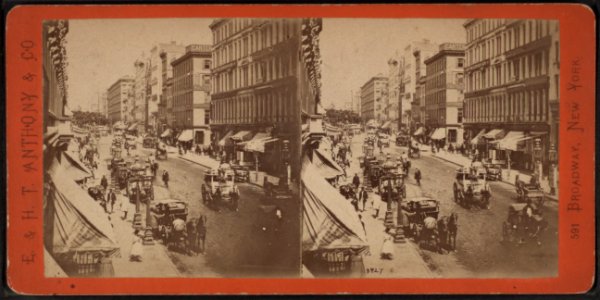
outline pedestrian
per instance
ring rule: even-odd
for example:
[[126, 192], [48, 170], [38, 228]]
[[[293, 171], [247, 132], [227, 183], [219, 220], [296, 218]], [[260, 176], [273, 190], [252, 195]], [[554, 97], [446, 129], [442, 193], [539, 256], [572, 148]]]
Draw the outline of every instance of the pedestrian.
[[169, 173], [165, 170], [163, 170], [162, 180], [163, 180], [165, 187], [169, 188], [168, 184], [169, 180]]
[[359, 195], [359, 199], [361, 199], [363, 204], [363, 209], [362, 211], [366, 210], [366, 205], [368, 198], [368, 194], [364, 187], [361, 187], [361, 189]]
[[130, 261], [141, 262], [143, 253], [142, 238], [140, 237], [140, 233], [137, 229], [134, 231], [134, 235], [130, 252]]
[[353, 178], [353, 181], [352, 181], [355, 188], [355, 190], [356, 188], [357, 190], [360, 185], [360, 179], [356, 172]]
[[355, 198], [357, 197], [352, 197], [351, 199], [351, 203], [355, 209], [356, 213], [357, 212], [359, 211], [358, 204], [358, 199]]
[[415, 170], [414, 176], [416, 183], [417, 181], [417, 185], [420, 186], [420, 181], [422, 177], [421, 172], [418, 168], [416, 169]]
[[230, 193], [230, 196], [232, 200], [233, 208], [236, 210], [234, 211], [238, 211], [239, 199], [239, 191], [237, 185], [233, 185], [232, 189]]
[[386, 234], [386, 235], [383, 242], [381, 250], [381, 259], [383, 259], [392, 260], [394, 255], [394, 244], [393, 246], [392, 236], [388, 234]]
[[114, 210], [114, 205], [116, 201], [116, 195], [113, 190], [112, 187], [107, 195], [105, 205], [105, 209], [108, 213], [109, 210], [107, 208], [106, 210], [106, 206], [110, 206], [110, 211], [109, 213], [112, 213]]
[[103, 175], [101, 179], [101, 183], [100, 183], [104, 190], [105, 191], [107, 191], [108, 185], [108, 181], [105, 175]]

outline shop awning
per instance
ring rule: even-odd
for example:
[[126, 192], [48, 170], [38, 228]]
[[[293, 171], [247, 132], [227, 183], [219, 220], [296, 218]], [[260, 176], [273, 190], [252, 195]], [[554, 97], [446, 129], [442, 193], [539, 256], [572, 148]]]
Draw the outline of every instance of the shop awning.
[[479, 133], [473, 138], [471, 139], [470, 143], [473, 145], [481, 144], [483, 141], [482, 137], [485, 133], [485, 129], [481, 129]]
[[117, 121], [113, 126], [114, 129], [125, 129], [126, 127], [121, 121]]
[[231, 139], [235, 141], [242, 141], [247, 140], [251, 138], [252, 133], [251, 131], [243, 130], [242, 130], [231, 136]]
[[79, 159], [68, 152], [63, 152], [63, 157], [61, 161], [61, 165], [63, 166], [63, 170], [68, 178], [70, 178], [75, 181], [80, 181], [93, 176], [92, 172], [82, 163]]
[[382, 129], [386, 129], [390, 128], [391, 124], [391, 121], [386, 121], [381, 127]]
[[423, 127], [419, 127], [413, 134], [415, 136], [423, 135], [424, 133], [424, 129]]
[[359, 252], [369, 249], [366, 235], [359, 218], [353, 206], [332, 186], [322, 177], [319, 174], [317, 167], [311, 163], [308, 157], [304, 157], [301, 176], [302, 180], [303, 214], [303, 224], [302, 251], [310, 251], [332, 249], [353, 249]]
[[128, 128], [129, 131], [132, 131], [137, 129], [137, 123], [132, 123], [134, 124], [131, 124]]
[[171, 136], [172, 132], [171, 133], [171, 129], [166, 129], [161, 135], [161, 137], [164, 137], [162, 138], [166, 137]]
[[497, 140], [503, 138], [505, 134], [504, 130], [500, 129], [493, 129], [482, 136], [487, 139], [492, 139]]
[[193, 138], [193, 131], [189, 129], [187, 129], [182, 131], [178, 138], [178, 141], [184, 142], [188, 142], [192, 140]]
[[524, 133], [520, 131], [509, 131], [502, 139], [495, 141], [498, 145], [498, 149], [504, 150], [508, 150], [517, 151], [519, 141], [525, 137]]
[[218, 143], [219, 146], [225, 146], [226, 141], [230, 138], [233, 132], [231, 131], [227, 132], [223, 137]]
[[321, 176], [326, 179], [332, 179], [336, 177], [344, 174], [343, 170], [331, 157], [321, 150], [316, 149], [314, 152], [312, 163], [316, 168]]
[[49, 223], [54, 226], [49, 229], [52, 236], [52, 253], [57, 254], [91, 251], [103, 251], [110, 255], [118, 253], [119, 249], [112, 226], [106, 213], [97, 202], [92, 199], [89, 195], [70, 178], [64, 175], [64, 168], [55, 158], [49, 170], [50, 179], [53, 187], [47, 198], [48, 203], [52, 208]]
[[278, 138], [273, 138], [269, 135], [271, 134], [259, 132], [250, 140], [245, 143], [245, 145], [244, 150], [250, 152], [257, 152], [264, 153], [265, 151], [265, 145], [268, 143], [274, 142], [278, 140]]
[[431, 136], [431, 139], [436, 140], [441, 140], [446, 138], [446, 132], [445, 128], [437, 128], [433, 133]]

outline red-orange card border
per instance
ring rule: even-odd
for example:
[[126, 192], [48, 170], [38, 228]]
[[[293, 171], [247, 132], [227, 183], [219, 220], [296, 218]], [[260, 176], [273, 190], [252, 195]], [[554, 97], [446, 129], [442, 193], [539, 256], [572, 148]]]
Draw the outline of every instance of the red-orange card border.
[[[595, 218], [594, 159], [596, 58], [595, 45], [595, 16], [591, 9], [583, 5], [573, 4], [422, 4], [400, 5], [295, 5], [291, 10], [289, 5], [66, 5], [16, 6], [8, 13], [6, 29], [7, 113], [7, 222], [7, 278], [9, 286], [18, 293], [27, 294], [305, 294], [325, 293], [382, 294], [453, 294], [508, 293], [529, 294], [552, 293], [584, 293], [593, 286], [595, 273]], [[552, 278], [520, 279], [299, 279], [151, 278], [45, 278], [43, 271], [43, 255], [41, 203], [42, 169], [42, 87], [41, 25], [43, 20], [58, 19], [135, 18], [196, 18], [200, 17], [272, 17], [385, 18], [496, 18], [557, 19], [560, 23], [560, 122], [559, 168], [561, 172], [559, 203], [559, 276]], [[39, 138], [36, 160], [30, 161], [23, 158], [20, 145], [24, 127], [33, 115], [37, 121], [30, 124], [28, 134], [36, 134]], [[22, 93], [38, 95], [38, 100], [33, 108], [35, 112], [23, 110], [21, 103]], [[573, 153], [570, 145], [579, 145], [579, 170], [572, 170]], [[33, 41], [35, 46], [28, 50], [37, 60], [25, 58], [23, 41]], [[576, 118], [584, 131], [567, 131], [567, 122]], [[566, 211], [570, 200], [578, 201], [583, 210], [577, 213]], [[570, 239], [571, 224], [579, 224], [579, 239]], [[32, 210], [36, 220], [21, 219], [26, 210]], [[578, 183], [580, 188], [578, 200], [572, 197], [571, 191]], [[23, 165], [29, 162], [36, 172], [26, 172]], [[568, 90], [570, 81], [576, 81], [579, 88]], [[574, 171], [579, 171], [579, 182], [573, 183]], [[23, 189], [35, 188], [38, 193], [23, 193]], [[24, 77], [32, 74], [39, 80], [29, 81]], [[575, 102], [580, 108], [573, 112]], [[38, 235], [30, 239], [32, 231]], [[27, 262], [34, 256], [34, 262]]]

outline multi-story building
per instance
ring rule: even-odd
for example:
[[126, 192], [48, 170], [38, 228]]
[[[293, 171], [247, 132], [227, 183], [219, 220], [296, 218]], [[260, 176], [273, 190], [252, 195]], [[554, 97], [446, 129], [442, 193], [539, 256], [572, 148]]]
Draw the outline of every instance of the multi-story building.
[[463, 93], [464, 81], [464, 59], [465, 45], [456, 43], [444, 43], [439, 46], [439, 52], [424, 61], [427, 73], [425, 85], [425, 109], [427, 117], [425, 122], [425, 126], [428, 132], [432, 132], [430, 138], [435, 141], [440, 145], [463, 145], [463, 130], [462, 126], [463, 118], [463, 103], [464, 97]]
[[[425, 98], [425, 87], [427, 72], [424, 62], [426, 60], [433, 55], [438, 52], [439, 48], [437, 44], [426, 42], [414, 46], [412, 51], [414, 66], [414, 74], [415, 90], [413, 100], [411, 103], [411, 116], [413, 121], [413, 131], [417, 133], [421, 132], [425, 133], [423, 129], [420, 129], [425, 122], [426, 121]], [[415, 128], [420, 128], [415, 130]]]
[[173, 84], [172, 88], [173, 98], [173, 104], [172, 111], [174, 119], [174, 126], [179, 135], [179, 141], [184, 142], [191, 142], [197, 145], [209, 145], [211, 136], [209, 127], [210, 109], [211, 71], [212, 57], [210, 45], [198, 45], [195, 44], [187, 46], [184, 54], [171, 63], [173, 70]]
[[131, 112], [130, 110], [131, 122], [137, 124], [141, 132], [145, 132], [146, 114], [147, 109], [146, 104], [147, 97], [146, 96], [147, 87], [148, 83], [147, 78], [147, 69], [149, 66], [148, 60], [142, 57], [134, 62], [134, 79], [133, 96], [133, 100], [130, 106]]
[[559, 59], [559, 21], [543, 20], [487, 19], [470, 19], [464, 25], [467, 35], [466, 61], [465, 128], [472, 138], [471, 143], [475, 145], [480, 144], [485, 157], [512, 162], [511, 166], [521, 169], [547, 173], [549, 169], [555, 171], [552, 166], [556, 164], [555, 150], [558, 144]]
[[415, 78], [416, 73], [414, 52], [420, 48], [425, 52], [430, 53], [437, 50], [437, 45], [424, 38], [423, 40], [411, 42], [400, 52], [396, 52], [394, 56], [388, 60], [389, 72], [388, 96], [391, 102], [396, 103], [395, 109], [396, 109], [395, 115], [398, 120], [397, 125], [399, 129], [412, 127], [412, 105], [415, 99], [417, 81]]
[[[400, 86], [401, 78], [400, 71], [402, 63], [399, 58], [398, 51], [388, 60], [388, 93], [387, 102], [385, 110], [385, 114], [387, 115], [387, 119], [391, 121], [398, 121], [398, 112], [400, 97]], [[398, 125], [394, 125], [394, 127], [398, 128]]]
[[[301, 64], [303, 50], [300, 45], [302, 41], [301, 27], [302, 19], [217, 19], [210, 25], [213, 35], [213, 85], [211, 117], [211, 127], [215, 140], [215, 145], [225, 147], [226, 152], [241, 162], [252, 157], [244, 154], [248, 148], [241, 143], [254, 134], [255, 144], [262, 140], [262, 147], [258, 147], [259, 151], [253, 151], [259, 158], [259, 168], [271, 173], [278, 174], [284, 173], [287, 157], [290, 156], [292, 177], [298, 177], [300, 169], [300, 121], [301, 109], [309, 114], [314, 112], [314, 99], [304, 88], [304, 80], [315, 81], [314, 73], [307, 79], [307, 74], [311, 69]], [[272, 163], [260, 165], [262, 161]]]
[[130, 118], [128, 116], [129, 111], [128, 107], [132, 101], [134, 82], [135, 82], [133, 78], [128, 76], [123, 76], [125, 77], [120, 78], [108, 88], [107, 92], [108, 108], [108, 118], [111, 124], [113, 124], [118, 121], [129, 122]]
[[107, 116], [107, 107], [108, 103], [107, 96], [107, 92], [105, 91], [101, 93], [99, 93], [98, 105], [99, 109], [99, 113], [103, 115], [103, 116]]
[[[149, 66], [148, 65], [147, 79], [149, 83], [146, 93], [146, 126], [149, 128], [159, 129], [158, 114], [158, 105], [161, 100], [161, 96], [163, 89], [164, 80], [168, 79], [169, 77], [164, 78], [162, 73], [166, 70], [167, 74], [172, 74], [172, 67], [170, 63], [176, 58], [182, 55], [185, 51], [185, 46], [172, 41], [171, 43], [160, 43], [154, 46], [150, 51]], [[164, 63], [161, 57], [163, 52], [167, 60]]]
[[388, 78], [380, 74], [378, 74], [367, 81], [361, 88], [361, 116], [364, 121], [374, 119], [380, 122], [387, 120], [385, 115], [384, 117], [384, 109], [388, 91]]

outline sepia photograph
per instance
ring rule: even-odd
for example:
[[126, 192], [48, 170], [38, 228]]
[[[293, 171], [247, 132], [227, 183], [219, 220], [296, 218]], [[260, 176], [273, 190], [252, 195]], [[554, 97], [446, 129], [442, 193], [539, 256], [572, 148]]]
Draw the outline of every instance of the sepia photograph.
[[318, 83], [314, 102], [303, 108], [303, 133], [302, 187], [303, 207], [302, 260], [304, 277], [397, 278], [545, 278], [558, 276], [558, 178], [559, 22], [555, 20], [531, 19], [324, 19], [307, 47], [319, 50], [310, 60], [317, 60]]
[[298, 77], [309, 77], [299, 55], [302, 48], [304, 19], [196, 19], [88, 19], [50, 20], [43, 23], [44, 121], [44, 168], [45, 172], [44, 219], [45, 275], [53, 277], [299, 277], [301, 264], [300, 238], [301, 233], [300, 170], [301, 139], [300, 98], [310, 86], [298, 83]]

